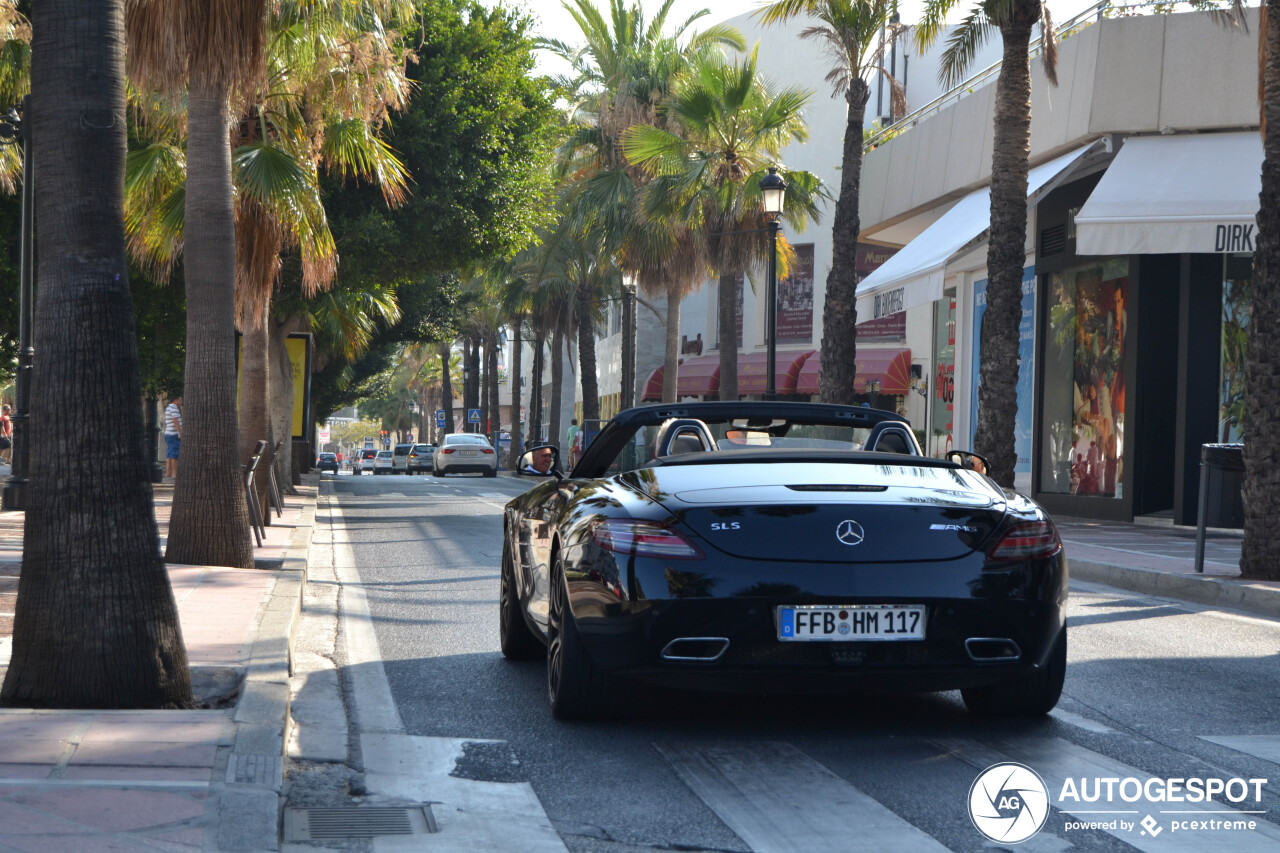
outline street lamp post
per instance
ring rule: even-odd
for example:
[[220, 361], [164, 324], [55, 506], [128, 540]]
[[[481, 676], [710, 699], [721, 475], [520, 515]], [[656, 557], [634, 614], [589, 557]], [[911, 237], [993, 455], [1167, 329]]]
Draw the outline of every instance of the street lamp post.
[[21, 214], [20, 285], [19, 310], [19, 344], [15, 391], [15, 410], [12, 416], [11, 474], [4, 487], [0, 503], [5, 510], [25, 510], [29, 504], [28, 478], [30, 457], [30, 383], [34, 358], [33, 339], [34, 296], [33, 275], [33, 179], [34, 169], [30, 128], [24, 120], [29, 113], [30, 95], [23, 98], [21, 117], [12, 107], [0, 120], [0, 144], [23, 144], [23, 189]]
[[777, 313], [777, 238], [784, 201], [786, 182], [777, 172], [776, 167], [770, 167], [768, 174], [761, 179], [759, 185], [764, 213], [769, 218], [770, 250], [768, 268], [767, 299], [767, 379], [765, 400], [777, 399], [776, 385], [776, 335]]

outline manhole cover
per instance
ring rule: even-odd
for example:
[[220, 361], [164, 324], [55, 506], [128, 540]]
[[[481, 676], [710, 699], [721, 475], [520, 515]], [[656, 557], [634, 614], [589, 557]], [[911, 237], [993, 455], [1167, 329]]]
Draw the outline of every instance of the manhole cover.
[[307, 841], [352, 838], [367, 838], [391, 835], [416, 835], [436, 832], [437, 828], [429, 805], [404, 808], [391, 808], [377, 807], [288, 809], [285, 815], [285, 834], [288, 841]]

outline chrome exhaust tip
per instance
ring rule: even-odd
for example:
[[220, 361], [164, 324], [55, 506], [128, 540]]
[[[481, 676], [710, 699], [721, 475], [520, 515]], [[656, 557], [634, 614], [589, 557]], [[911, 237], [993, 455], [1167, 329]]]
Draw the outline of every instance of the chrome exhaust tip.
[[995, 662], [1014, 661], [1021, 658], [1021, 651], [1016, 642], [1006, 638], [970, 638], [965, 641], [966, 651], [971, 659], [976, 662]]
[[672, 640], [664, 648], [661, 653], [662, 659], [669, 661], [711, 663], [719, 661], [726, 653], [730, 643], [729, 638], [717, 637], [686, 637]]

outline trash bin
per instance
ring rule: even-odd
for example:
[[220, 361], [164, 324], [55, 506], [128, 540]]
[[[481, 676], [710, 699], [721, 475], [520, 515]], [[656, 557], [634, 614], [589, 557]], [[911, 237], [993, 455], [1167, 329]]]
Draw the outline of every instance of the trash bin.
[[1199, 525], [1207, 527], [1243, 528], [1242, 486], [1244, 474], [1243, 444], [1202, 444], [1201, 465], [1201, 492], [1199, 506]]

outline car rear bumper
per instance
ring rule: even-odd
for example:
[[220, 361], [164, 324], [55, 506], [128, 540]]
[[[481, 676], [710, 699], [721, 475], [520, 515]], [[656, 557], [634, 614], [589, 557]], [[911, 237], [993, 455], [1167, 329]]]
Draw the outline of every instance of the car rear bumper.
[[484, 473], [497, 470], [496, 461], [491, 463], [477, 462], [453, 462], [436, 465], [436, 470], [446, 473]]

